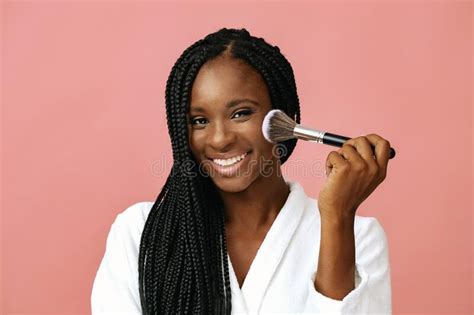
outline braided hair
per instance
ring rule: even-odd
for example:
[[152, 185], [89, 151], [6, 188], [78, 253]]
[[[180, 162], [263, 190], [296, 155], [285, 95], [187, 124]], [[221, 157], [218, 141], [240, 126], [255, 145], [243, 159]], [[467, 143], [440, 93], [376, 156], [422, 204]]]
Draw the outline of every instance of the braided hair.
[[[225, 215], [223, 203], [212, 180], [199, 172], [189, 144], [186, 114], [189, 110], [189, 100], [193, 82], [201, 66], [208, 61], [222, 54], [228, 54], [232, 57], [241, 59], [260, 73], [268, 87], [272, 108], [280, 109], [299, 123], [300, 119], [300, 110], [293, 70], [290, 64], [277, 47], [270, 45], [262, 38], [252, 37], [246, 29], [231, 29], [223, 28], [198, 41], [185, 50], [173, 66], [166, 85], [166, 103], [167, 123], [173, 151], [173, 167], [160, 193], [151, 209], [143, 229], [139, 252], [139, 286], [140, 300], [143, 314], [231, 314], [231, 297], [225, 228]], [[279, 157], [282, 165], [288, 158], [296, 145], [296, 138], [281, 142], [282, 153]]]

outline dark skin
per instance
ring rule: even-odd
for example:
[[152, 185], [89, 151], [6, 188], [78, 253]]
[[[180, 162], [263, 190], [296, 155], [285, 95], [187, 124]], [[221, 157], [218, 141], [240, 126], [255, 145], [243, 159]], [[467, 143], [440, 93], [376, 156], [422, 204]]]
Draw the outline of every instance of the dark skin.
[[[226, 214], [226, 232], [228, 252], [240, 287], [242, 286], [251, 264], [263, 240], [289, 195], [289, 189], [282, 175], [278, 157], [274, 153], [274, 145], [264, 139], [261, 128], [264, 117], [272, 108], [268, 89], [261, 75], [254, 69], [239, 59], [233, 59], [226, 53], [202, 66], [193, 84], [188, 119], [189, 143], [196, 161], [201, 164], [215, 184], [224, 203]], [[384, 139], [375, 134], [349, 140], [339, 151], [330, 152], [326, 165], [329, 174], [327, 182], [320, 192], [318, 203], [322, 223], [320, 252], [315, 287], [320, 293], [335, 299], [341, 299], [354, 288], [355, 257], [354, 226], [355, 209], [372, 192], [385, 176], [389, 145]], [[230, 176], [223, 175], [215, 171], [209, 158], [236, 156], [247, 152], [246, 157], [241, 164], [239, 174]], [[225, 105], [236, 99], [249, 99], [230, 108]], [[372, 159], [373, 153], [368, 143], [375, 143], [377, 160]]]
[[[261, 125], [266, 114], [271, 108], [269, 93], [263, 80], [257, 72], [239, 60], [224, 57], [220, 57], [202, 66], [193, 84], [188, 122], [189, 138], [191, 148], [196, 161], [203, 164], [205, 169], [211, 174], [210, 163], [208, 157], [231, 152], [249, 152], [247, 161], [241, 167], [242, 171], [241, 176], [228, 177], [215, 174], [212, 178], [219, 191], [226, 209], [226, 229], [227, 247], [240, 287], [242, 287], [244, 280], [258, 249], [289, 194], [289, 189], [282, 176], [278, 176], [276, 169], [280, 167], [278, 158], [272, 153], [273, 145], [265, 140], [261, 131]], [[267, 177], [260, 174], [259, 157], [264, 158], [272, 170]], [[232, 108], [226, 108], [225, 104], [233, 99], [251, 99], [257, 103], [243, 102]], [[203, 108], [198, 112], [197, 107]]]

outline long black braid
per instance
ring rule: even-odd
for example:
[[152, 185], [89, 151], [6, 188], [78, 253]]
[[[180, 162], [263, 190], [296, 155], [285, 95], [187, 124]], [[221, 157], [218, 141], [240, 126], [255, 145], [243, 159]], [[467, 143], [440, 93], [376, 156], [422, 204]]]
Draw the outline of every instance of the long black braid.
[[[239, 30], [224, 28], [198, 41], [185, 50], [173, 66], [166, 85], [166, 103], [167, 123], [173, 151], [173, 167], [149, 214], [142, 233], [139, 256], [139, 290], [143, 314], [231, 314], [231, 296], [225, 232], [225, 215], [223, 203], [211, 179], [203, 175], [192, 154], [188, 140], [187, 117], [190, 94], [195, 77], [203, 64], [223, 53], [229, 53], [232, 57], [241, 59], [259, 72], [268, 86], [272, 107], [280, 109], [300, 123], [300, 108], [293, 71], [291, 66], [278, 47], [269, 45], [263, 38], [252, 37], [246, 29]], [[297, 141], [293, 139], [280, 143], [280, 160], [282, 164], [287, 160], [293, 151]]]

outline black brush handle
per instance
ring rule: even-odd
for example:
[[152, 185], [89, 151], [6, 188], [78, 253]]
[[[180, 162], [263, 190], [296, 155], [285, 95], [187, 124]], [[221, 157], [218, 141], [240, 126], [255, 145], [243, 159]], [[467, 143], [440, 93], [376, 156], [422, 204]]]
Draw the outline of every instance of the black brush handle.
[[[351, 139], [351, 138], [339, 135], [326, 132], [325, 132], [322, 138], [322, 142], [325, 144], [340, 147], [344, 146], [343, 145], [346, 141]], [[391, 159], [395, 157], [396, 153], [394, 149], [390, 147], [390, 154], [389, 159]], [[374, 146], [372, 145], [371, 145], [373, 150], [374, 150]]]

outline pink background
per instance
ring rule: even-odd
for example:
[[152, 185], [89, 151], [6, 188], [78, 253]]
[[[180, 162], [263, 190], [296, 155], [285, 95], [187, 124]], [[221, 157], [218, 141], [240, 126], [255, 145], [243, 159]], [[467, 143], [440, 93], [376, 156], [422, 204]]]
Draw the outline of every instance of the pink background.
[[[359, 208], [358, 215], [378, 217], [388, 236], [392, 275], [394, 314], [435, 313], [465, 314], [473, 312], [472, 273], [473, 228], [472, 213], [472, 3], [467, 1], [377, 2], [236, 3], [78, 2], [5, 1], [2, 6], [2, 229], [1, 313], [53, 313], [70, 314], [89, 313], [92, 282], [103, 254], [108, 231], [116, 215], [135, 202], [155, 200], [172, 165], [171, 146], [166, 126], [164, 97], [165, 83], [173, 64], [185, 48], [205, 35], [222, 27], [246, 27], [251, 33], [279, 46], [294, 68], [302, 110], [302, 122], [317, 128], [349, 136], [377, 133], [390, 141], [398, 154], [389, 164], [388, 177]], [[334, 147], [300, 142], [285, 169], [289, 178], [300, 180], [308, 193], [316, 198], [325, 180], [323, 165], [327, 155]]]

